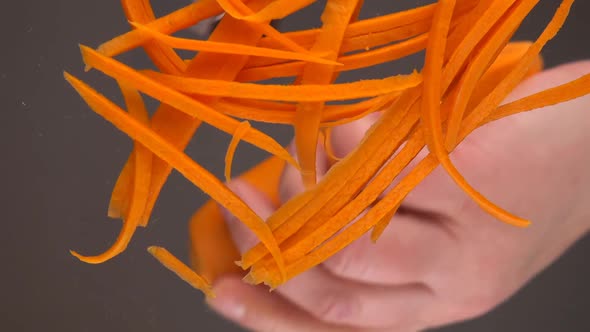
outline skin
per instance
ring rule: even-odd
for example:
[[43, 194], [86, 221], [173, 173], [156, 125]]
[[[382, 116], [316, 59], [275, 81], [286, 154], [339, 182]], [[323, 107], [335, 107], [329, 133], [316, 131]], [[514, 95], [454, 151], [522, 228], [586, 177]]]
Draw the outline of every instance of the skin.
[[[521, 229], [504, 224], [487, 215], [460, 190], [440, 167], [410, 194], [377, 244], [372, 244], [366, 235], [319, 266], [299, 276], [273, 292], [244, 284], [237, 276], [225, 276], [216, 281], [214, 289], [218, 297], [208, 303], [219, 313], [247, 329], [260, 332], [323, 331], [417, 331], [483, 315], [510, 297], [590, 230], [590, 212], [587, 207], [590, 197], [590, 173], [586, 170], [590, 162], [590, 95], [566, 103], [503, 119], [478, 129], [451, 154], [452, 159], [471, 184], [494, 202], [510, 211], [533, 221], [532, 227]], [[577, 78], [590, 71], [590, 60], [561, 66], [541, 73], [522, 83], [507, 100], [514, 100]], [[335, 129], [333, 133], [333, 148], [338, 155], [345, 155], [356, 145], [374, 119], [369, 117]], [[243, 182], [235, 181], [229, 186], [263, 217], [267, 217], [276, 209], [264, 195]], [[257, 241], [233, 216], [226, 216], [235, 241], [242, 252]], [[281, 190], [285, 200], [303, 189], [295, 169], [285, 169]], [[318, 167], [320, 173], [327, 171], [326, 156], [320, 151]]]

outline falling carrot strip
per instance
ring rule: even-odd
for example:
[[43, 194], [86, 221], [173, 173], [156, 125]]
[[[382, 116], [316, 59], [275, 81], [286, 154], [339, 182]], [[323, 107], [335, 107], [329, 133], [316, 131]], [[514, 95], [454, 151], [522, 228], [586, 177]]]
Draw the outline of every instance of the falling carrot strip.
[[210, 282], [196, 273], [175, 257], [167, 250], [164, 248], [156, 246], [151, 246], [147, 249], [149, 253], [168, 269], [195, 288], [202, 291], [209, 298], [215, 298]]
[[421, 82], [421, 75], [416, 72], [408, 75], [393, 76], [383, 79], [358, 81], [350, 83], [332, 84], [281, 85], [262, 84], [231, 82], [219, 80], [210, 80], [168, 75], [150, 71], [145, 71], [141, 73], [146, 77], [175, 90], [190, 94], [198, 93], [202, 95], [251, 99], [287, 101], [301, 101], [312, 102], [332, 100], [347, 100], [371, 97], [388, 94], [416, 86]]
[[292, 60], [297, 60], [334, 65], [341, 65], [337, 62], [328, 60], [306, 54], [284, 51], [267, 48], [254, 47], [246, 45], [238, 45], [231, 43], [227, 43], [187, 39], [169, 36], [159, 32], [141, 24], [134, 22], [130, 22], [130, 24], [148, 34], [153, 38], [171, 47], [188, 50], [214, 52], [215, 53], [234, 54], [274, 58]]
[[[226, 208], [243, 222], [267, 245], [269, 250], [276, 259], [280, 270], [284, 269], [284, 263], [278, 246], [268, 226], [245, 203], [214, 176], [191, 159], [144, 125], [129, 116], [117, 106], [82, 82], [65, 72], [65, 77], [92, 109], [109, 121], [132, 138], [138, 141], [172, 166], [194, 184]], [[74, 255], [82, 260], [89, 263], [99, 262], [104, 258], [99, 255], [95, 257], [83, 257], [79, 255]]]
[[247, 121], [245, 121], [240, 123], [233, 136], [228, 148], [225, 159], [225, 176], [226, 182], [230, 183], [231, 177], [231, 172], [234, 155], [238, 145], [243, 136], [246, 135], [247, 131], [251, 129], [251, 124]]

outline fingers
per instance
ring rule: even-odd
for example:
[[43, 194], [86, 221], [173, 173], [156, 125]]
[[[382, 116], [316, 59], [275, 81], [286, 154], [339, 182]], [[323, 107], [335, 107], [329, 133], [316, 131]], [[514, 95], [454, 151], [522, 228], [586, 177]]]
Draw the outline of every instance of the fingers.
[[368, 283], [373, 283], [383, 285], [396, 285], [419, 282], [430, 282], [440, 270], [453, 270], [459, 254], [459, 244], [448, 221], [434, 215], [417, 215], [413, 213], [398, 212], [382, 235], [376, 244], [371, 241], [368, 233], [348, 246], [323, 263], [326, 269], [338, 277]]
[[329, 332], [377, 332], [377, 330], [362, 330], [355, 328], [333, 325], [319, 321], [275, 293], [270, 293], [265, 287], [256, 287], [245, 284], [238, 277], [228, 276], [218, 281], [213, 288], [217, 297], [208, 301], [209, 305], [215, 310], [227, 318], [250, 330], [258, 332], [295, 332], [306, 331]]
[[334, 324], [340, 324], [362, 328], [387, 328], [391, 331], [401, 330], [406, 331], [415, 330], [426, 325], [427, 312], [433, 301], [433, 294], [423, 284], [412, 284], [397, 286], [382, 286], [359, 283], [339, 278], [331, 274], [326, 270], [318, 267], [308, 271], [279, 287], [277, 291], [287, 299], [317, 318], [322, 321]]

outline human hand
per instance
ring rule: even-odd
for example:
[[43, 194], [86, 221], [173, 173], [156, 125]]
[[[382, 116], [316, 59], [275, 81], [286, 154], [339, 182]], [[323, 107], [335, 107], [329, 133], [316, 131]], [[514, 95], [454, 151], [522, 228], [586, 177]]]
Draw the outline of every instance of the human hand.
[[[314, 331], [415, 331], [471, 318], [484, 314], [508, 298], [558, 257], [571, 245], [590, 230], [590, 212], [586, 206], [590, 200], [590, 173], [587, 169], [590, 164], [590, 96], [529, 113], [506, 118], [480, 128], [465, 140], [450, 156], [469, 182], [494, 202], [510, 211], [533, 221], [529, 228], [521, 229], [501, 223], [485, 213], [460, 190], [441, 168], [437, 169], [406, 198], [401, 209], [375, 245], [367, 234], [319, 266], [295, 278], [271, 293], [264, 288], [248, 286], [234, 276], [223, 277], [213, 285], [218, 297], [210, 302], [213, 308], [248, 329], [267, 332]], [[521, 84], [508, 99], [513, 100], [572, 80], [590, 71], [590, 61], [565, 65], [540, 73]], [[334, 129], [332, 139], [334, 151], [341, 156], [349, 152], [361, 139], [373, 120], [365, 119]], [[240, 180], [229, 184], [261, 217], [266, 218], [276, 209], [265, 196]], [[243, 252], [257, 242], [255, 237], [232, 216], [227, 221], [239, 249]], [[282, 187], [283, 198], [287, 199], [302, 190], [297, 172], [289, 167], [283, 176]], [[327, 158], [321, 155], [318, 166], [320, 173], [327, 170]], [[426, 156], [426, 150], [416, 160]]]

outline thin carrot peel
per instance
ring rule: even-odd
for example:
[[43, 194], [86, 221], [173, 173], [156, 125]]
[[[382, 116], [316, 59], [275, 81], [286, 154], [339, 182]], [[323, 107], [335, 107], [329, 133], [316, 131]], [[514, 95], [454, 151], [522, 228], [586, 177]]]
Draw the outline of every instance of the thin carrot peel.
[[[459, 186], [487, 213], [508, 224], [523, 227], [530, 221], [513, 215], [492, 203], [470, 185], [451, 161], [450, 153], [476, 128], [504, 117], [571, 100], [590, 93], [590, 75], [503, 105], [502, 101], [523, 79], [542, 70], [541, 49], [554, 37], [564, 23], [574, 0], [563, 0], [548, 25], [535, 42], [510, 42], [516, 30], [540, 0], [479, 1], [445, 0], [410, 10], [359, 20], [360, 10], [371, 3], [358, 0], [328, 0], [322, 13], [322, 27], [283, 33], [272, 27], [269, 21], [286, 17], [316, 2], [312, 0], [201, 0], [162, 17], [155, 17], [148, 0], [123, 0], [123, 7], [133, 29], [94, 49], [81, 47], [85, 64], [117, 80], [123, 95], [128, 113], [78, 79], [66, 73], [65, 77], [92, 109], [134, 140], [134, 148], [114, 187], [107, 215], [124, 220], [116, 243], [103, 254], [86, 257], [72, 251], [75, 256], [89, 263], [101, 263], [123, 252], [137, 227], [146, 226], [159, 193], [173, 168], [212, 198], [190, 219], [191, 269], [161, 247], [150, 247], [150, 253], [188, 283], [212, 297], [211, 282], [225, 273], [241, 273], [250, 284], [264, 283], [273, 288], [319, 264], [372, 229], [371, 237], [375, 242], [387, 227], [395, 227], [395, 216], [405, 197], [438, 166], [442, 166]], [[232, 137], [226, 152], [224, 178], [231, 181], [231, 170], [238, 145], [242, 140], [270, 154], [270, 158], [239, 177], [270, 197], [277, 209], [265, 222], [218, 178], [182, 151], [203, 121]], [[338, 74], [399, 60], [426, 50], [422, 72], [392, 75], [379, 79], [337, 83]], [[378, 119], [358, 146], [346, 156], [334, 156], [330, 141], [332, 128], [378, 112]], [[241, 255], [232, 242], [220, 208], [225, 208], [255, 233], [261, 242]], [[297, 159], [267, 134], [251, 125], [251, 121], [285, 124], [294, 127]], [[307, 190], [281, 204], [278, 193], [281, 174], [287, 162], [299, 170]], [[226, 13], [207, 41], [172, 36], [203, 19]], [[154, 63], [157, 71], [136, 70], [113, 57], [142, 46]], [[323, 141], [332, 163], [329, 172], [317, 182], [316, 155], [318, 140]], [[161, 107], [149, 119], [139, 92], [161, 101]], [[185, 49], [199, 51], [193, 59], [183, 61], [173, 49]], [[291, 84], [279, 85], [261, 81], [283, 77], [296, 77]], [[431, 153], [422, 160], [414, 160], [425, 146]]]

